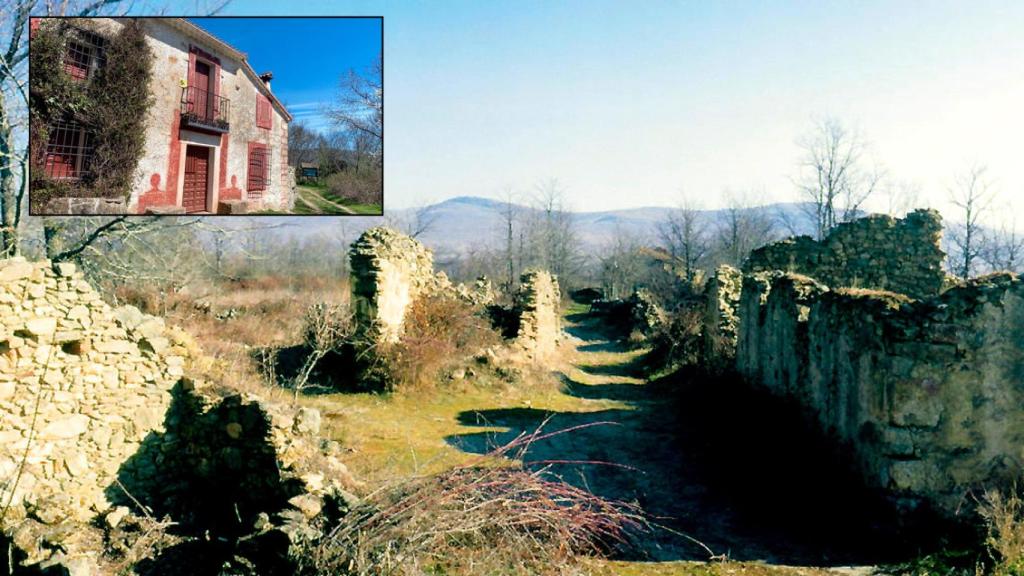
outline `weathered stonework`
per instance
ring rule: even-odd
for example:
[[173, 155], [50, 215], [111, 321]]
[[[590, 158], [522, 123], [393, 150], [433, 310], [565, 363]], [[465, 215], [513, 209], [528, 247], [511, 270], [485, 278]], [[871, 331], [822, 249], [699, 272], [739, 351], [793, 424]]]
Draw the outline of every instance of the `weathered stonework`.
[[727, 265], [722, 265], [717, 268], [711, 278], [706, 282], [704, 295], [705, 307], [703, 335], [704, 343], [704, 357], [706, 361], [714, 363], [731, 360], [734, 355], [736, 344], [738, 318], [737, 314], [743, 282], [743, 275], [739, 270]]
[[123, 199], [107, 198], [66, 197], [64, 198], [54, 198], [47, 202], [43, 213], [54, 215], [89, 215], [122, 214], [127, 213], [127, 201]]
[[520, 279], [520, 291], [516, 301], [516, 308], [520, 311], [518, 332], [515, 340], [516, 344], [524, 349], [535, 358], [543, 358], [553, 353], [562, 337], [560, 308], [561, 302], [561, 294], [557, 279], [546, 271], [532, 270], [523, 274]]
[[804, 235], [773, 243], [753, 251], [743, 267], [745, 273], [779, 270], [806, 275], [834, 287], [850, 287], [888, 290], [917, 298], [937, 295], [944, 287], [947, 278], [941, 266], [945, 256], [940, 247], [942, 228], [941, 216], [934, 210], [915, 210], [901, 220], [884, 215], [873, 215], [839, 225], [820, 243]]
[[831, 290], [811, 278], [776, 272], [746, 276], [741, 300], [737, 368], [751, 382], [797, 401], [815, 422], [849, 448], [868, 484], [891, 491], [903, 505], [926, 504], [952, 517], [967, 502], [967, 491], [1018, 476], [1024, 468], [1024, 331], [1024, 281], [1008, 273], [981, 278], [928, 299], [915, 301], [903, 295], [881, 291], [843, 288]]
[[291, 535], [323, 497], [340, 494], [352, 481], [337, 457], [338, 445], [318, 441], [319, 412], [271, 404], [253, 396], [217, 392], [213, 387], [196, 385], [183, 376], [186, 359], [199, 352], [188, 335], [132, 307], [110, 308], [70, 263], [30, 262], [17, 258], [0, 262], [0, 510], [0, 544], [12, 544], [18, 564], [43, 568], [61, 566], [75, 574], [103, 574], [98, 547], [103, 541], [100, 518], [111, 526], [142, 505], [152, 512], [229, 537], [247, 529], [257, 512], [276, 514], [267, 526]]
[[357, 329], [371, 334], [374, 339], [393, 343], [399, 340], [406, 311], [416, 297], [425, 292], [437, 282], [433, 269], [433, 260], [431, 252], [415, 239], [385, 227], [376, 227], [366, 231], [352, 245], [349, 252], [351, 275], [351, 304], [354, 312]]
[[76, 518], [82, 521], [108, 505], [102, 490], [111, 482], [122, 461], [135, 452], [149, 431], [159, 426], [170, 400], [168, 391], [181, 375], [186, 347], [182, 345], [180, 332], [166, 329], [161, 319], [147, 316], [130, 307], [111, 309], [81, 276], [72, 263], [27, 262], [15, 258], [0, 263], [0, 417], [0, 499], [16, 508], [34, 509], [53, 499], [67, 500]]

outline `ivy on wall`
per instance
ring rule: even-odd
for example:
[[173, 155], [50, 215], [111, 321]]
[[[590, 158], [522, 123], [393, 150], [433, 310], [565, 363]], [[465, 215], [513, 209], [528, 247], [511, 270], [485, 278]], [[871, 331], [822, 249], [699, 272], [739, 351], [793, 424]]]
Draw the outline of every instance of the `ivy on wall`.
[[[30, 62], [30, 96], [32, 203], [34, 208], [53, 197], [62, 196], [128, 198], [138, 164], [144, 152], [146, 116], [154, 100], [150, 92], [153, 54], [147, 43], [142, 25], [137, 19], [124, 19], [122, 28], [112, 37], [108, 38], [104, 48], [104, 63], [86, 82], [76, 81], [65, 71], [64, 60], [67, 40], [73, 32], [73, 21], [40, 27], [31, 41]], [[74, 182], [49, 179], [43, 171], [50, 128], [57, 120], [72, 120], [84, 126], [93, 136], [94, 151], [90, 169]]]

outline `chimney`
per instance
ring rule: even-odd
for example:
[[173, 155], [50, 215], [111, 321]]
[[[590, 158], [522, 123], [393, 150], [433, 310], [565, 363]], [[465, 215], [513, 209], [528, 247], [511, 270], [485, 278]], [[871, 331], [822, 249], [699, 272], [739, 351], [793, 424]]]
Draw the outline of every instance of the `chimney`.
[[269, 91], [271, 88], [271, 81], [273, 77], [273, 73], [268, 71], [263, 73], [259, 75], [260, 80], [262, 80], [266, 86]]

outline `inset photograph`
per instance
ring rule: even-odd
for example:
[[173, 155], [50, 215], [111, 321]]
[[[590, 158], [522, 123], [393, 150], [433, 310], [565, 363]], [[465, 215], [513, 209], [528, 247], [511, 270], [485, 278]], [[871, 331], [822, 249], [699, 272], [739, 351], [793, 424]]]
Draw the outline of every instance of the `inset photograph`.
[[218, 17], [196, 18], [144, 18], [32, 18], [30, 26], [29, 72], [30, 150], [29, 202], [31, 215], [383, 215], [383, 17]]

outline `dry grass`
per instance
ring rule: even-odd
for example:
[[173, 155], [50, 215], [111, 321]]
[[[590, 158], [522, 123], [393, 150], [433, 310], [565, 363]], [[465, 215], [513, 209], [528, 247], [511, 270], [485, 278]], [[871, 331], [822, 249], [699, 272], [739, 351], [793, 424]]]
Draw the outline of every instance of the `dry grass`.
[[985, 493], [977, 511], [985, 522], [987, 530], [986, 544], [994, 562], [992, 573], [998, 576], [1019, 576], [1024, 574], [1024, 503], [1015, 487], [1005, 493], [994, 490], [990, 490]]
[[259, 348], [288, 346], [301, 342], [307, 323], [306, 311], [316, 304], [339, 305], [347, 302], [347, 281], [314, 277], [291, 277], [269, 276], [250, 279], [212, 281], [198, 284], [185, 291], [176, 293], [157, 290], [148, 286], [121, 286], [104, 290], [115, 304], [132, 304], [144, 312], [165, 317], [168, 323], [181, 327], [193, 336], [202, 350], [204, 357], [193, 361], [189, 368], [192, 375], [231, 389], [256, 392], [285, 401], [290, 394], [269, 386], [265, 374], [261, 373], [253, 357], [253, 351]]

